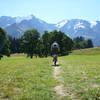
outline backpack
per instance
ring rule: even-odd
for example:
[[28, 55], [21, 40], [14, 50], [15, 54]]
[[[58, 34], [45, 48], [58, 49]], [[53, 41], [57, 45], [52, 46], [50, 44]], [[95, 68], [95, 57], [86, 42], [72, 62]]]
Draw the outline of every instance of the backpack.
[[53, 43], [51, 47], [51, 50], [52, 54], [58, 54], [59, 51], [59, 47], [58, 43]]

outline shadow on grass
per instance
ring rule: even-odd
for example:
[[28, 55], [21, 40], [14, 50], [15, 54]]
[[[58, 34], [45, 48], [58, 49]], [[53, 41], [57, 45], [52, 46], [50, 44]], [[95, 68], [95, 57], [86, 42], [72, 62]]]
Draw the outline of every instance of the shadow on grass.
[[54, 64], [51, 66], [58, 67], [62, 65], [60, 64], [58, 64], [54, 65]]

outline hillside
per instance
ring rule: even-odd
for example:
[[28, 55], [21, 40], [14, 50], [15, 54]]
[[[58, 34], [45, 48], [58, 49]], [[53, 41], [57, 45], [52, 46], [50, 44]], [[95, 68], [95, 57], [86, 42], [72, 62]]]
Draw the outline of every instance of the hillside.
[[93, 47], [95, 48], [90, 48], [77, 50], [72, 51], [72, 53], [70, 54], [75, 55], [100, 55], [100, 47]]

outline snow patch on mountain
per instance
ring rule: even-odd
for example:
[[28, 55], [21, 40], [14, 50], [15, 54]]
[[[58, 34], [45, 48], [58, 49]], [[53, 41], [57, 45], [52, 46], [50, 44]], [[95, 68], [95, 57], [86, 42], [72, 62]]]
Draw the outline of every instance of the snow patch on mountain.
[[67, 25], [68, 20], [64, 20], [56, 24], [56, 27], [60, 28], [64, 26], [66, 23]]
[[80, 22], [74, 26], [74, 30], [77, 29], [81, 28], [82, 29], [86, 28], [85, 27], [83, 24], [83, 23]]
[[44, 24], [47, 23], [42, 20], [38, 19], [38, 21], [42, 24]]
[[4, 28], [10, 26], [12, 24], [8, 24], [4, 26]]
[[33, 18], [35, 16], [33, 15], [28, 15], [30, 16], [18, 17], [20, 16], [16, 17], [16, 22], [19, 23], [24, 20], [29, 20]]
[[92, 28], [97, 25], [97, 22], [95, 21], [91, 21], [90, 24], [91, 29]]

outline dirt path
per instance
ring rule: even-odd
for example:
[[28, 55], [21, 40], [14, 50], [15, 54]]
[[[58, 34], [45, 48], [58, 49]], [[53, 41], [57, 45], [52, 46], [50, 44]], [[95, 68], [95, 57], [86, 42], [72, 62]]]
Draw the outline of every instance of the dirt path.
[[53, 75], [54, 73], [53, 77], [54, 75], [54, 77], [59, 83], [54, 89], [58, 96], [61, 98], [65, 96], [66, 96], [66, 95], [63, 84], [62, 79], [60, 76], [60, 66], [55, 66], [54, 69]]
[[61, 76], [61, 68], [60, 70], [61, 66], [54, 66], [54, 70], [53, 68], [54, 72], [53, 71], [54, 80], [55, 78], [58, 82], [58, 84], [54, 89], [54, 90], [60, 99], [61, 98], [68, 97], [72, 100], [78, 100], [76, 96], [72, 93], [68, 93], [70, 92], [64, 90], [64, 84], [63, 86], [64, 83]]

